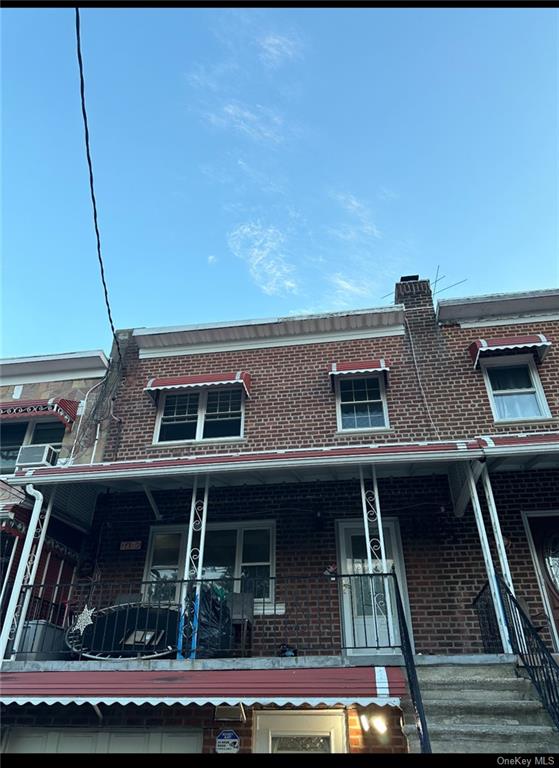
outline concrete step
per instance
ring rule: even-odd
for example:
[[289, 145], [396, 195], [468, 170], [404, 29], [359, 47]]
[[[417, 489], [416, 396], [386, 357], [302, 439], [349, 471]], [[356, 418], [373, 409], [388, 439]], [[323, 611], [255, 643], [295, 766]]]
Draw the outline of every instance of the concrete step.
[[464, 680], [482, 678], [493, 678], [514, 679], [516, 676], [514, 663], [502, 663], [500, 664], [479, 664], [457, 665], [452, 664], [421, 666], [416, 667], [418, 677], [420, 681], [437, 680], [454, 680], [459, 679]]
[[550, 725], [549, 717], [539, 701], [527, 699], [523, 700], [497, 701], [490, 699], [475, 701], [455, 701], [447, 699], [423, 699], [427, 723], [455, 725], [468, 724], [517, 726], [522, 725]]
[[437, 700], [444, 699], [473, 701], [482, 701], [490, 699], [494, 701], [515, 700], [522, 700], [535, 698], [532, 684], [528, 679], [520, 678], [480, 678], [457, 679], [432, 679], [419, 681], [420, 689], [424, 700], [433, 699]]
[[[431, 722], [428, 727], [433, 752], [463, 752], [474, 753], [523, 752], [550, 753], [559, 751], [559, 734], [552, 726], [532, 725], [515, 726], [507, 725], [494, 726], [477, 724], [450, 725]], [[404, 731], [417, 750], [417, 744], [415, 726], [406, 724]]]

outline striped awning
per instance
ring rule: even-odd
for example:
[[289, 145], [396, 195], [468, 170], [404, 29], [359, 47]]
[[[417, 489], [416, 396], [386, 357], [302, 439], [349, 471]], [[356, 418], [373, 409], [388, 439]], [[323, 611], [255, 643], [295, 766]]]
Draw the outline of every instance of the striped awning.
[[241, 385], [244, 389], [247, 396], [250, 396], [250, 392], [251, 378], [249, 373], [245, 371], [240, 371], [236, 372], [231, 372], [211, 374], [187, 375], [183, 376], [160, 378], [153, 378], [149, 379], [144, 390], [155, 398], [159, 391], [176, 390], [191, 388], [202, 388], [215, 386], [236, 385]]
[[365, 375], [373, 373], [383, 373], [388, 378], [389, 367], [384, 358], [377, 359], [353, 361], [333, 362], [329, 373], [333, 385], [336, 378], [341, 376], [350, 375]]
[[399, 667], [379, 667], [372, 667], [221, 670], [196, 671], [179, 669], [144, 671], [140, 670], [7, 672], [0, 673], [0, 701], [4, 704], [132, 704], [233, 705], [241, 703], [248, 706], [256, 704], [295, 705], [369, 705], [373, 704], [397, 706], [406, 694], [406, 685], [403, 670]]
[[79, 401], [56, 397], [56, 398], [36, 400], [15, 400], [0, 403], [0, 417], [2, 420], [7, 419], [20, 419], [43, 417], [54, 417], [64, 423], [66, 427], [70, 427], [76, 419], [79, 405]]
[[501, 355], [516, 352], [533, 352], [541, 362], [552, 343], [542, 334], [533, 334], [531, 335], [525, 335], [505, 337], [497, 337], [485, 339], [477, 339], [470, 344], [468, 349], [471, 357], [474, 363], [474, 369], [478, 367], [479, 361], [481, 357]]

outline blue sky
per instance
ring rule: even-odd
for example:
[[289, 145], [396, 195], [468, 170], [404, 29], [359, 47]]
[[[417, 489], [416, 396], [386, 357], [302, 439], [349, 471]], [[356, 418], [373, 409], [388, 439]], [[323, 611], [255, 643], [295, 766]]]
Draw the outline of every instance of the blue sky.
[[[391, 303], [394, 283], [404, 273], [433, 278], [440, 264], [441, 287], [467, 278], [467, 282], [440, 294], [440, 298], [555, 287], [558, 283], [558, 13], [556, 9], [371, 9], [83, 9], [81, 13], [87, 100], [103, 249], [115, 322], [117, 328], [189, 324], [381, 306]], [[72, 9], [2, 10], [2, 357], [111, 347], [97, 264], [83, 142]]]

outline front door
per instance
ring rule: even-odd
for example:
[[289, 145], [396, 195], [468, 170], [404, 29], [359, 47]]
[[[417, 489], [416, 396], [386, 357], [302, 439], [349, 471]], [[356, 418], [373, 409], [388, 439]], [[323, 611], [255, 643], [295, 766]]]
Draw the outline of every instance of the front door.
[[[382, 564], [373, 556], [373, 576], [369, 575], [363, 523], [356, 521], [339, 521], [339, 569], [343, 576], [341, 580], [344, 645], [347, 652], [353, 654], [389, 653], [399, 651], [400, 639], [393, 577], [382, 575]], [[394, 566], [405, 607], [407, 605], [405, 583], [398, 526], [396, 520], [385, 520], [383, 526], [387, 572], [391, 573]]]
[[551, 632], [555, 631], [555, 639], [556, 645], [559, 634], [559, 512], [528, 517], [529, 525], [534, 546], [534, 550], [540, 577], [544, 602], [547, 600], [546, 613], [550, 614], [549, 618], [552, 623]]

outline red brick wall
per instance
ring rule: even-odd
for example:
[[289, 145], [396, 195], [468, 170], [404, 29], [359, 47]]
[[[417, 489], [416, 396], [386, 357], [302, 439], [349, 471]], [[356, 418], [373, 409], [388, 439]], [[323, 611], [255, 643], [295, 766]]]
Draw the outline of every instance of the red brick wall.
[[[337, 562], [335, 520], [362, 517], [358, 481], [298, 484], [294, 485], [211, 488], [208, 515], [209, 522], [267, 519], [276, 521], [276, 549], [277, 599], [286, 601], [286, 616], [260, 619], [258, 645], [261, 653], [275, 655], [281, 642], [299, 644], [306, 653], [333, 652], [340, 634], [336, 585], [322, 575], [327, 565]], [[380, 478], [379, 486], [383, 515], [399, 520], [416, 651], [423, 653], [464, 653], [481, 651], [479, 627], [471, 602], [486, 580], [479, 539], [470, 507], [461, 519], [454, 516], [445, 475], [407, 478]], [[103, 582], [130, 580], [131, 590], [142, 577], [150, 525], [156, 522], [143, 494], [109, 494], [100, 498], [93, 532], [83, 556], [94, 557], [99, 546], [98, 564]], [[559, 506], [559, 477], [552, 470], [520, 473], [494, 473], [493, 487], [504, 536], [511, 540], [510, 565], [518, 594], [527, 600], [533, 613], [541, 611], [542, 606], [520, 514], [523, 509], [547, 509]], [[190, 491], [155, 492], [159, 508], [165, 520], [187, 525]], [[130, 538], [143, 540], [142, 551], [119, 552], [119, 542]], [[316, 530], [316, 510], [321, 512], [322, 529]], [[290, 579], [291, 594], [287, 594], [286, 578]], [[297, 583], [296, 579], [305, 577], [310, 581]], [[486, 512], [486, 527], [492, 531]], [[115, 590], [126, 592], [121, 583]]]
[[[341, 445], [360, 443], [462, 438], [486, 434], [498, 434], [556, 428], [559, 411], [559, 322], [546, 322], [468, 329], [437, 325], [431, 304], [423, 298], [416, 307], [412, 301], [406, 311], [406, 335], [300, 345], [140, 360], [132, 338], [126, 357], [126, 374], [114, 408], [115, 414], [122, 420], [119, 425], [113, 421], [105, 453], [105, 460], [147, 458], [204, 452], [211, 453], [320, 446]], [[253, 378], [252, 395], [245, 408], [245, 439], [237, 443], [204, 443], [168, 447], [152, 446], [156, 409], [152, 400], [143, 390], [150, 377], [224, 372], [230, 370], [248, 370]], [[467, 347], [474, 338], [544, 332], [554, 344], [539, 368], [543, 386], [554, 420], [546, 424], [528, 423], [519, 425], [495, 426], [482, 373], [474, 370]], [[387, 395], [390, 427], [387, 432], [346, 435], [337, 434], [335, 398], [330, 385], [328, 371], [332, 361], [378, 358], [384, 357], [391, 369]], [[420, 389], [414, 363], [414, 352], [429, 412]]]

